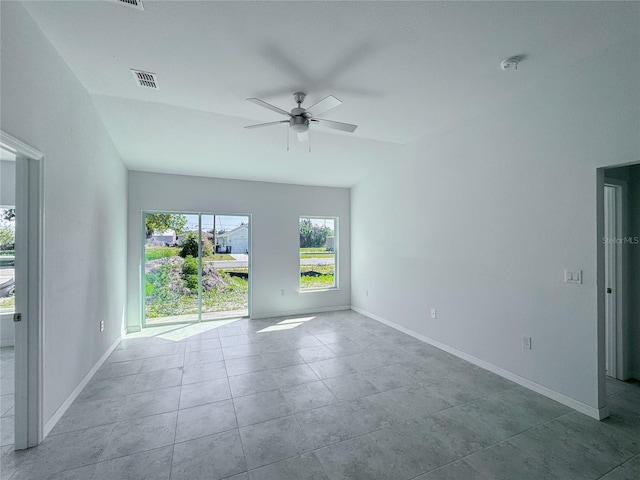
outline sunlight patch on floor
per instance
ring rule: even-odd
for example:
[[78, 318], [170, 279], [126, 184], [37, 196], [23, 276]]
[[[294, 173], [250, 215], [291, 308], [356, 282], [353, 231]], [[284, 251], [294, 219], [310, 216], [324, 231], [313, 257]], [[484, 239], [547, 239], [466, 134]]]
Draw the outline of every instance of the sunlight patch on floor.
[[311, 320], [315, 318], [315, 316], [310, 317], [304, 317], [289, 319], [284, 320], [275, 325], [270, 326], [256, 332], [257, 333], [265, 333], [278, 331], [289, 330], [297, 327], [304, 324], [306, 322]]
[[232, 319], [219, 320], [208, 322], [204, 322], [185, 325], [173, 325], [159, 326], [150, 328], [146, 328], [141, 331], [127, 335], [125, 338], [134, 338], [155, 337], [173, 341], [178, 341], [185, 340], [191, 337], [202, 334], [233, 323], [242, 320], [242, 318], [230, 318]]

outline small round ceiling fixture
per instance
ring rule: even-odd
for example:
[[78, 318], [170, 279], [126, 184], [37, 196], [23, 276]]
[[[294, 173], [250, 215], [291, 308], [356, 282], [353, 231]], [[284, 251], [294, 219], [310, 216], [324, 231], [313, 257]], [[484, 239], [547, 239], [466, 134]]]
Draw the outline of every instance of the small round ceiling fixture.
[[522, 58], [521, 56], [513, 56], [503, 60], [500, 65], [503, 70], [505, 70], [512, 69], [517, 70], [518, 65]]

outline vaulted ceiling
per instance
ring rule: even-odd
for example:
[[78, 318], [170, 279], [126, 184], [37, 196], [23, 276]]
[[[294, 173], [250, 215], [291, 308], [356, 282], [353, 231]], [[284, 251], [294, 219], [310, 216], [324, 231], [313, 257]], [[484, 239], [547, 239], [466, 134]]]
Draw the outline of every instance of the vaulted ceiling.
[[[406, 145], [425, 135], [434, 135], [455, 125], [458, 120], [501, 102], [507, 102], [570, 65], [638, 32], [634, 16], [625, 13], [634, 6], [624, 2], [283, 2], [144, 1], [143, 12], [109, 0], [24, 2], [27, 10], [91, 96], [128, 169], [313, 185], [352, 186], [378, 166], [395, 160]], [[245, 101], [246, 97], [259, 97], [288, 111], [295, 106], [292, 95], [298, 89], [307, 93], [307, 106], [331, 93], [345, 102], [322, 117], [360, 125], [354, 134], [312, 128], [311, 152], [292, 135], [288, 152], [286, 126], [247, 130], [244, 125], [283, 119], [275, 113]], [[130, 68], [157, 73], [159, 90], [144, 89], [135, 84]], [[517, 71], [501, 71], [499, 62], [510, 55], [526, 55]]]

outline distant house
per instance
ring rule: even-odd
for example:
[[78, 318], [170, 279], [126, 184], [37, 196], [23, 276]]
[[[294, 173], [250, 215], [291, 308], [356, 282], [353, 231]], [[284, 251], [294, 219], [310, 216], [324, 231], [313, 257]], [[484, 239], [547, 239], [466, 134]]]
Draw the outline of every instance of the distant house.
[[248, 243], [249, 239], [248, 228], [248, 224], [243, 224], [227, 232], [217, 235], [217, 243], [220, 251], [227, 251], [227, 247], [230, 247], [229, 252], [232, 253], [248, 253]]
[[335, 251], [335, 237], [333, 236], [327, 236], [326, 241], [326, 249], [328, 252], [332, 252]]
[[150, 243], [157, 246], [161, 246], [172, 245], [176, 243], [176, 234], [174, 230], [167, 230], [162, 232], [155, 232], [149, 240], [148, 243]]

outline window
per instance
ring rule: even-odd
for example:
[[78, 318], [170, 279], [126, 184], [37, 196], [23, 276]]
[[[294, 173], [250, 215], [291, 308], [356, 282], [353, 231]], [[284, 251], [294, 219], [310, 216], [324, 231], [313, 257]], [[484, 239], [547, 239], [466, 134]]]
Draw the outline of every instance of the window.
[[336, 271], [338, 245], [337, 236], [338, 219], [334, 217], [299, 217], [299, 231], [300, 243], [299, 247], [300, 265], [300, 291], [328, 289], [337, 287], [337, 278]]
[[15, 309], [15, 239], [15, 206], [0, 207], [0, 313], [5, 314], [13, 313]]

